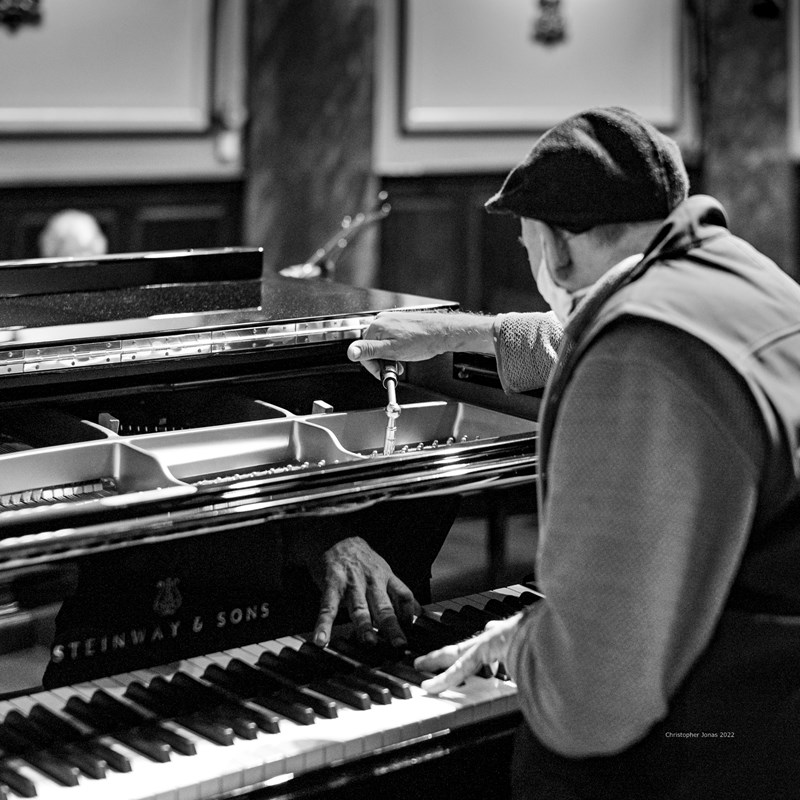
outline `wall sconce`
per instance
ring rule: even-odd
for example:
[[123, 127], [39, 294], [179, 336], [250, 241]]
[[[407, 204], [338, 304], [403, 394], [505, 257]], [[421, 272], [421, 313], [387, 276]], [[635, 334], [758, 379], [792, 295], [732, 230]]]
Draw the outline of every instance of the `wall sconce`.
[[560, 8], [560, 0], [539, 0], [540, 15], [533, 22], [531, 28], [531, 40], [549, 46], [563, 42], [566, 38], [566, 24]]
[[40, 0], [0, 0], [0, 25], [5, 26], [11, 33], [15, 33], [21, 25], [36, 25], [40, 24], [42, 16], [40, 8]]

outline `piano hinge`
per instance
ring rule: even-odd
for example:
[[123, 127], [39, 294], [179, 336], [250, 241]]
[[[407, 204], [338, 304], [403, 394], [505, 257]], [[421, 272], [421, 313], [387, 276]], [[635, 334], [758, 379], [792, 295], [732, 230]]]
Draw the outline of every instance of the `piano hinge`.
[[116, 340], [9, 350], [0, 350], [0, 375], [70, 370], [75, 368], [98, 367], [116, 364], [225, 354], [277, 347], [285, 347], [358, 338], [374, 318], [372, 315], [222, 330], [158, 335]]
[[66, 345], [25, 349], [23, 355], [23, 372], [28, 373], [69, 369], [77, 367], [83, 367], [113, 364], [120, 361], [121, 346], [119, 342], [108, 342]]
[[14, 374], [23, 372], [24, 358], [24, 350], [4, 350], [0, 351], [0, 375], [5, 374]]
[[213, 332], [212, 351], [218, 353], [286, 346], [292, 346], [348, 339], [357, 339], [372, 320], [373, 316], [355, 317], [259, 326]]

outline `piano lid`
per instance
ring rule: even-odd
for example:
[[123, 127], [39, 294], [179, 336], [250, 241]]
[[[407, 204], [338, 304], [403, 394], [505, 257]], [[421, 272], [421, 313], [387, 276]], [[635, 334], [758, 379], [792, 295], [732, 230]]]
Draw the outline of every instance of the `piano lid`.
[[264, 271], [261, 248], [222, 248], [211, 249], [119, 254], [90, 259], [33, 259], [0, 263], [0, 377], [27, 372], [62, 370], [134, 360], [186, 357], [257, 347], [288, 346], [329, 339], [356, 338], [377, 311], [401, 308], [449, 308], [456, 304], [417, 296], [349, 286], [326, 281], [300, 281]]

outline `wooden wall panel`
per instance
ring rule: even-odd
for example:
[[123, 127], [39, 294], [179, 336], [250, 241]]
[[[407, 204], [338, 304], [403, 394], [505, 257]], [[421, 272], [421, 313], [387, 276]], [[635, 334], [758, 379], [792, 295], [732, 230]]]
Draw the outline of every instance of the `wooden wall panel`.
[[524, 250], [519, 243], [519, 222], [510, 216], [486, 214], [483, 205], [501, 184], [503, 176], [469, 175], [454, 177], [386, 178], [381, 186], [388, 194], [393, 212], [383, 221], [381, 230], [378, 285], [382, 288], [456, 300], [465, 309], [475, 311], [541, 310], [547, 308], [535, 288]]

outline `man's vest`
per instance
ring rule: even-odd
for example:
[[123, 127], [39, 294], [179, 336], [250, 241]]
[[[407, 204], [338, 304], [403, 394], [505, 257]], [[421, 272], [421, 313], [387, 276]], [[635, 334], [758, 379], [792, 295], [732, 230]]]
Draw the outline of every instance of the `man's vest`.
[[627, 316], [662, 322], [693, 336], [716, 351], [745, 382], [761, 414], [768, 440], [768, 466], [763, 477], [754, 525], [732, 590], [712, 640], [670, 702], [668, 714], [642, 740], [619, 755], [582, 759], [563, 759], [530, 738], [527, 744], [546, 768], [553, 787], [571, 787], [574, 797], [655, 798], [741, 797], [800, 798], [800, 786], [793, 777], [800, 769], [800, 287], [772, 262], [726, 230], [724, 212], [712, 198], [694, 196], [675, 209], [640, 262], [631, 269], [611, 275], [580, 305], [568, 326], [557, 369], [548, 386], [540, 419], [540, 509], [547, 500], [547, 450], [558, 415], [558, 404], [575, 364], [609, 323]]

